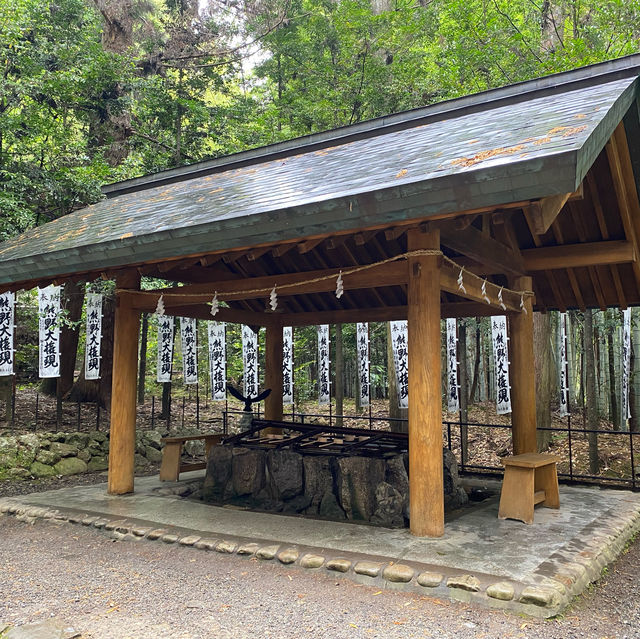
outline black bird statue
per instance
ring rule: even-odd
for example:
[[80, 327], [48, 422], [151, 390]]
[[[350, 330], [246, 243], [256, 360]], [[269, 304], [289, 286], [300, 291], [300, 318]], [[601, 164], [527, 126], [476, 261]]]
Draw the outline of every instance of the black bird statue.
[[252, 412], [251, 404], [259, 402], [263, 400], [270, 395], [272, 389], [267, 389], [255, 397], [246, 397], [239, 392], [236, 388], [231, 385], [227, 384], [227, 388], [229, 393], [235, 398], [245, 403], [243, 411], [248, 412]]

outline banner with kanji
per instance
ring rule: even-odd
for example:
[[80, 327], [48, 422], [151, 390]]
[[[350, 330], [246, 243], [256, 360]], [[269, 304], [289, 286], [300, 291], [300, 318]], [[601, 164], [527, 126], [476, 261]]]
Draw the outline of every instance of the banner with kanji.
[[258, 335], [248, 326], [242, 325], [242, 342], [244, 381], [244, 397], [256, 397], [258, 394], [259, 383], [258, 352]]
[[157, 318], [158, 324], [157, 368], [157, 382], [162, 383], [171, 381], [173, 353], [174, 321], [173, 316], [162, 315]]
[[368, 323], [356, 323], [356, 342], [357, 366], [359, 379], [360, 399], [360, 407], [368, 407], [370, 404], [370, 365], [369, 342], [369, 327]]
[[294, 391], [293, 368], [293, 327], [283, 327], [283, 405], [294, 405]]
[[318, 401], [319, 405], [326, 405], [330, 404], [330, 361], [329, 356], [330, 350], [329, 325], [318, 325]]
[[398, 394], [398, 402], [399, 408], [408, 408], [408, 329], [406, 320], [390, 321], [391, 336], [394, 364], [396, 375]]
[[102, 328], [102, 313], [103, 297], [101, 294], [91, 293], [87, 295], [86, 316], [85, 355], [85, 379], [95, 380], [100, 378], [101, 352]]
[[449, 412], [456, 412], [460, 410], [459, 399], [458, 369], [457, 352], [457, 323], [455, 318], [447, 318], [446, 323], [446, 342], [447, 364], [447, 403]]
[[208, 327], [209, 367], [211, 386], [211, 396], [213, 401], [224, 401], [226, 398], [226, 355], [225, 324], [209, 321]]
[[181, 345], [183, 365], [183, 378], [185, 384], [198, 384], [197, 349], [197, 328], [196, 319], [180, 317], [180, 327]]
[[15, 303], [15, 296], [13, 292], [7, 292], [0, 295], [0, 376], [9, 376], [14, 374], [14, 325]]
[[559, 408], [560, 416], [565, 416], [569, 415], [568, 374], [567, 343], [566, 324], [566, 313], [560, 313], [559, 319], [560, 321], [560, 334], [559, 357], [559, 366], [560, 406]]
[[496, 381], [496, 406], [498, 414], [505, 414], [511, 412], [510, 387], [509, 382], [509, 371], [507, 327], [507, 321], [505, 315], [491, 317], [492, 336]]
[[629, 395], [630, 370], [631, 356], [631, 310], [628, 308], [623, 311], [623, 331], [621, 349], [621, 363], [622, 367], [621, 384], [622, 405], [621, 410], [622, 420], [625, 421], [631, 417]]
[[39, 321], [39, 377], [44, 378], [60, 377], [60, 329], [59, 324], [61, 293], [61, 287], [52, 285], [45, 288], [38, 289]]

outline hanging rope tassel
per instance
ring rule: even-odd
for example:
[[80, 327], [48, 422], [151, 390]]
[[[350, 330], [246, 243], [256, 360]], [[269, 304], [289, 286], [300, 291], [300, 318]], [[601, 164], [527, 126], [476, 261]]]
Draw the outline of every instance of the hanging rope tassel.
[[522, 313], [527, 314], [528, 313], [524, 303], [524, 296], [522, 293], [520, 301], [520, 309], [524, 312]]
[[160, 295], [157, 304], [155, 311], [155, 312], [159, 317], [164, 316], [165, 312], [165, 308], [163, 299], [163, 295]]
[[218, 300], [217, 291], [216, 291], [213, 298], [212, 297], [210, 314], [214, 317], [215, 317], [219, 310], [219, 304]]
[[466, 294], [466, 290], [463, 284], [463, 274], [464, 268], [461, 268], [460, 271], [459, 275], [457, 279], [458, 286], [458, 290], [459, 290]]
[[486, 285], [487, 281], [483, 280], [481, 291], [483, 299], [485, 300], [487, 304], [491, 304], [491, 302], [487, 294], [486, 289]]
[[342, 296], [344, 292], [342, 275], [342, 271], [340, 271], [336, 283], [336, 290], [335, 292], [336, 298], [340, 299]]
[[502, 309], [502, 310], [506, 310], [506, 307], [503, 301], [502, 293], [503, 291], [503, 287], [501, 287], [498, 293], [498, 300], [499, 304]]
[[275, 284], [273, 288], [271, 291], [269, 304], [272, 311], [276, 311], [278, 304], [276, 288]]

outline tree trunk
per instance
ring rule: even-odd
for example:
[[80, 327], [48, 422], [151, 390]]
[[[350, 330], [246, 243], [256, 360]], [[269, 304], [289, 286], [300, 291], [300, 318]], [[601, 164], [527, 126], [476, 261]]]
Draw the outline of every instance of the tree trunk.
[[[343, 340], [343, 331], [342, 324], [335, 324], [335, 388], [336, 416], [335, 423], [337, 427], [343, 427], [343, 420], [342, 416], [344, 411], [344, 363]], [[356, 399], [359, 400], [359, 394]], [[359, 403], [357, 400], [357, 409]]]
[[468, 462], [468, 391], [467, 358], [467, 323], [466, 319], [459, 320], [458, 355], [460, 364], [459, 369], [459, 382], [460, 386], [459, 393], [460, 410], [461, 432], [461, 457], [463, 465]]
[[408, 433], [408, 421], [401, 422], [396, 420], [401, 419], [408, 420], [408, 409], [400, 409], [398, 403], [399, 399], [398, 394], [397, 380], [393, 355], [393, 351], [390, 322], [387, 322], [387, 362], [389, 393], [389, 417], [392, 418], [390, 422], [390, 428], [392, 432], [397, 432]]
[[469, 394], [469, 403], [472, 404], [476, 401], [476, 394], [479, 384], [479, 372], [481, 355], [480, 342], [480, 329], [478, 321], [478, 317], [475, 320], [476, 327], [475, 338], [475, 354], [473, 375], [470, 393]]
[[137, 402], [139, 405], [144, 403], [146, 370], [147, 345], [149, 318], [148, 313], [142, 313], [142, 319], [140, 345], [138, 375], [138, 387]]
[[533, 316], [533, 327], [534, 361], [536, 384], [536, 411], [537, 447], [539, 452], [547, 450], [551, 439], [551, 431], [542, 429], [551, 428], [551, 399], [555, 376], [553, 371], [551, 351], [552, 329], [549, 313], [541, 313], [535, 312]]
[[[591, 309], [587, 309], [585, 313], [584, 336], [584, 346], [586, 381], [586, 401], [587, 421], [586, 425], [587, 429], [594, 430], [598, 428], [599, 421], [597, 409], [595, 371], [594, 342], [593, 319], [593, 313]], [[588, 435], [589, 461], [589, 470], [592, 475], [598, 474], [599, 468], [598, 448], [597, 433], [591, 431]]]
[[0, 378], [0, 421], [10, 422], [12, 417], [12, 402], [13, 386], [14, 376], [4, 376]]

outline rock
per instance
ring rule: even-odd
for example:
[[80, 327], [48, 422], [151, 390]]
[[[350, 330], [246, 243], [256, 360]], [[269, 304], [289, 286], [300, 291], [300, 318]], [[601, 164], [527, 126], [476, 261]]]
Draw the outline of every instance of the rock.
[[200, 540], [200, 536], [194, 535], [189, 535], [179, 539], [179, 544], [185, 546], [192, 546]]
[[477, 578], [468, 574], [450, 577], [449, 577], [445, 585], [450, 588], [456, 588], [471, 592], [478, 592], [480, 589], [480, 583]]
[[78, 451], [77, 457], [86, 463], [89, 462], [92, 456], [91, 452], [87, 449], [83, 449]]
[[65, 457], [55, 464], [54, 468], [57, 475], [71, 475], [86, 472], [88, 468], [86, 463], [76, 457]]
[[136, 467], [143, 467], [147, 465], [148, 463], [147, 459], [142, 455], [137, 453], [134, 456], [134, 463]]
[[443, 478], [444, 482], [445, 504], [445, 509], [454, 509], [460, 507], [468, 502], [468, 495], [462, 488], [458, 473], [457, 462], [455, 456], [448, 448], [443, 448]]
[[11, 480], [20, 480], [27, 479], [31, 478], [31, 474], [28, 469], [19, 467], [14, 467], [16, 468], [11, 468], [7, 469], [6, 473], [6, 477]]
[[194, 544], [194, 547], [198, 549], [212, 551], [210, 550], [214, 550], [219, 540], [210, 538], [204, 538], [206, 539], [201, 539]]
[[237, 550], [238, 555], [250, 556], [255, 554], [259, 548], [259, 544], [255, 543], [248, 543], [239, 546]]
[[192, 440], [184, 443], [183, 450], [187, 455], [194, 457], [202, 457], [205, 453], [205, 448], [203, 440]]
[[487, 596], [496, 599], [500, 600], [509, 601], [513, 599], [514, 595], [514, 589], [513, 585], [507, 582], [499, 582], [489, 586], [486, 592]]
[[0, 623], [0, 637], [8, 639], [73, 639], [78, 638], [82, 635], [71, 627], [56, 619], [46, 619], [48, 620], [30, 623], [15, 627], [10, 626], [6, 628]]
[[177, 535], [168, 533], [169, 534], [165, 534], [160, 538], [163, 542], [168, 543], [175, 543], [179, 540]]
[[162, 454], [160, 450], [150, 445], [146, 445], [144, 455], [149, 462], [154, 463], [160, 463], [162, 459]]
[[377, 577], [379, 574], [383, 564], [367, 561], [359, 561], [354, 567], [354, 573], [365, 575], [371, 577]]
[[380, 459], [361, 457], [356, 456], [337, 459], [338, 476], [337, 481], [339, 502], [345, 512], [348, 519], [369, 521], [375, 510], [375, 488], [385, 479], [385, 461]]
[[50, 477], [56, 475], [56, 471], [52, 466], [41, 463], [35, 460], [30, 466], [29, 471], [32, 476], [36, 478]]
[[308, 514], [318, 514], [320, 503], [327, 492], [333, 493], [333, 485], [332, 458], [328, 456], [311, 456], [307, 455], [303, 457], [304, 481], [304, 493], [311, 499]]
[[265, 454], [263, 450], [253, 450], [236, 447], [233, 448], [232, 465], [232, 483], [234, 495], [239, 496], [252, 494], [256, 496], [265, 485]]
[[71, 457], [75, 457], [78, 452], [78, 448], [75, 446], [67, 443], [57, 442], [53, 441], [50, 445], [49, 451], [62, 458]]
[[405, 496], [401, 495], [391, 484], [384, 482], [380, 482], [375, 490], [375, 511], [372, 516], [370, 522], [387, 527], [404, 527], [404, 520]]
[[40, 448], [40, 442], [38, 436], [32, 433], [19, 435], [17, 439], [18, 447], [16, 458], [16, 465], [27, 468], [35, 461], [37, 452]]
[[280, 547], [279, 545], [271, 545], [269, 546], [265, 546], [258, 549], [255, 554], [257, 558], [265, 560], [269, 560], [273, 559], [276, 555]]
[[402, 512], [404, 517], [408, 519], [409, 515], [409, 483], [408, 474], [406, 469], [404, 455], [398, 455], [386, 460], [386, 464], [385, 481], [392, 486], [402, 496], [403, 502]]
[[349, 560], [341, 558], [336, 558], [330, 560], [326, 562], [326, 568], [329, 570], [345, 573], [351, 568], [352, 562]]
[[94, 430], [87, 433], [88, 437], [96, 442], [101, 443], [107, 442], [107, 438], [108, 439], [106, 434], [99, 431]]
[[108, 456], [93, 456], [87, 465], [87, 470], [91, 472], [102, 471], [108, 469]]
[[289, 513], [300, 513], [306, 510], [310, 506], [311, 502], [311, 498], [306, 495], [298, 495], [298, 496], [283, 504], [282, 512]]
[[277, 557], [280, 562], [284, 564], [289, 564], [293, 563], [298, 559], [299, 555], [299, 551], [293, 548], [289, 548], [284, 550], [277, 554]]
[[236, 543], [224, 540], [220, 541], [215, 547], [216, 552], [231, 554], [234, 553], [237, 547]]
[[406, 583], [412, 580], [415, 573], [414, 569], [409, 566], [401, 564], [390, 564], [383, 571], [383, 578], [388, 581], [398, 583]]
[[157, 430], [150, 430], [144, 432], [144, 437], [147, 444], [159, 450], [163, 449], [162, 448], [162, 444], [161, 440], [163, 435]]
[[46, 465], [53, 465], [58, 462], [61, 458], [61, 456], [50, 450], [40, 449], [36, 456], [36, 461]]
[[329, 490], [323, 496], [319, 506], [318, 513], [320, 517], [335, 520], [342, 520], [346, 518], [345, 513], [340, 506], [333, 492]]
[[164, 535], [168, 533], [166, 529], [155, 529], [148, 533], [147, 535], [147, 539], [152, 540], [156, 540], [160, 538]]
[[419, 574], [417, 578], [417, 583], [424, 587], [431, 587], [433, 588], [439, 586], [443, 579], [443, 575], [439, 573], [430, 572], [426, 571]]
[[83, 449], [87, 447], [91, 438], [88, 433], [75, 432], [65, 437], [65, 443], [74, 446], [79, 449]]
[[0, 468], [12, 468], [16, 463], [16, 459], [18, 448], [15, 438], [11, 437], [0, 437]]
[[233, 449], [229, 446], [214, 446], [210, 449], [208, 458], [205, 478], [203, 486], [203, 501], [218, 501], [222, 499], [225, 493], [225, 489], [231, 478]]
[[268, 483], [271, 493], [276, 500], [288, 500], [302, 493], [303, 489], [303, 468], [302, 455], [287, 449], [281, 450], [269, 450], [266, 455], [266, 467], [269, 479]]
[[558, 594], [554, 589], [534, 586], [530, 586], [524, 588], [520, 596], [519, 601], [520, 603], [531, 604], [542, 607], [552, 607], [558, 604]]
[[325, 558], [323, 556], [311, 554], [305, 554], [300, 561], [300, 566], [304, 568], [311, 569], [318, 568], [322, 566], [324, 562]]

